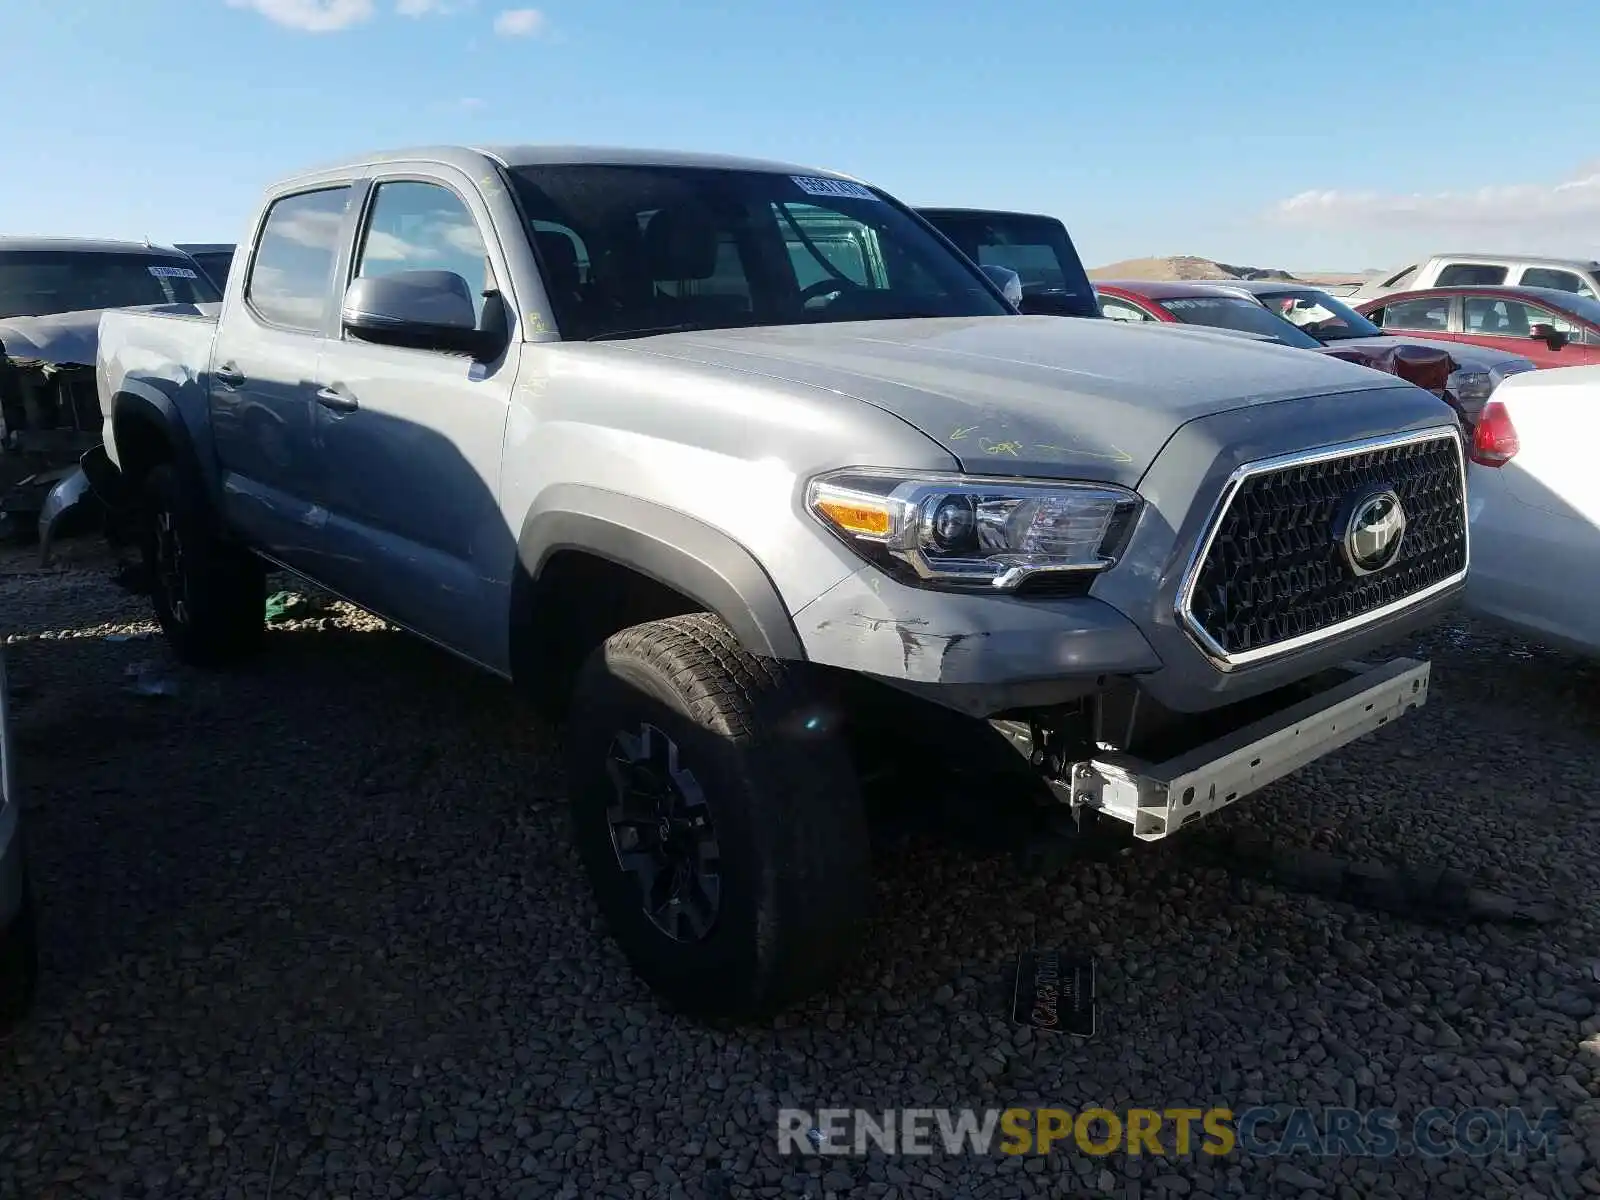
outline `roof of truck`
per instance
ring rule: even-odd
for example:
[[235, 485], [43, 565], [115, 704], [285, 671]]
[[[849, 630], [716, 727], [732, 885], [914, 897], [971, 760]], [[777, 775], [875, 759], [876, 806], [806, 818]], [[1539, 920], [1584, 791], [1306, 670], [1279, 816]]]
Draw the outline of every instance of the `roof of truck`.
[[507, 167], [543, 165], [608, 165], [703, 168], [758, 171], [849, 179], [855, 178], [833, 170], [768, 160], [696, 152], [586, 145], [496, 144], [479, 146], [437, 145], [381, 151], [319, 166], [297, 174], [296, 178], [358, 169], [381, 164], [407, 162], [430, 162], [452, 166], [470, 172], [483, 170], [485, 160]]
[[0, 252], [22, 252], [63, 251], [89, 253], [141, 253], [177, 257], [184, 256], [172, 247], [148, 244], [143, 242], [73, 237], [44, 237], [0, 235]]
[[1464, 259], [1480, 262], [1517, 264], [1521, 265], [1540, 264], [1588, 270], [1600, 269], [1600, 262], [1592, 258], [1573, 258], [1531, 254], [1479, 252], [1445, 252], [1431, 255], [1428, 261], [1443, 259]]

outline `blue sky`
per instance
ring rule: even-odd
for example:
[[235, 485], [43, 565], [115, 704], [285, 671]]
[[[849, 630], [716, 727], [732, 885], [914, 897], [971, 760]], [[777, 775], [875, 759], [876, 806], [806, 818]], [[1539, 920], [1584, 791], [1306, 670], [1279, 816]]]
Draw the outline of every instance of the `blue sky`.
[[274, 177], [351, 152], [433, 142], [585, 142], [714, 150], [779, 158], [855, 173], [914, 203], [1002, 206], [1055, 213], [1066, 221], [1090, 266], [1144, 254], [1192, 253], [1236, 263], [1312, 269], [1383, 267], [1433, 249], [1525, 249], [1600, 257], [1600, 54], [1577, 11], [1471, 0], [1345, 0], [1333, 5], [1155, 0], [1091, 5], [1064, 0], [748, 3], [528, 0], [59, 0], [7, 6], [0, 90], [7, 167], [0, 190], [0, 231], [201, 241], [239, 238], [260, 187]]

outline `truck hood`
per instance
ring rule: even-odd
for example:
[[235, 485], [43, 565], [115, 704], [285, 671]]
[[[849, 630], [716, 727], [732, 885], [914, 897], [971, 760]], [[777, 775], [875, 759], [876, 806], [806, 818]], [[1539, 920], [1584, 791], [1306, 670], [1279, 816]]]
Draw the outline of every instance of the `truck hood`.
[[[99, 322], [104, 308], [38, 316], [0, 317], [0, 342], [7, 357], [19, 362], [71, 366], [93, 366], [96, 362]], [[213, 315], [220, 311], [220, 304], [211, 303], [202, 305], [172, 304], [138, 306], [128, 311], [146, 311], [190, 315], [204, 314]]]
[[1174, 432], [1190, 420], [1228, 410], [1309, 396], [1393, 388], [1395, 379], [1332, 357], [1199, 330], [1158, 329], [1102, 319], [1019, 316], [829, 323], [689, 332], [610, 342], [608, 346], [715, 369], [804, 385], [844, 395], [892, 414], [942, 445], [971, 473], [1099, 480], [1134, 486]]

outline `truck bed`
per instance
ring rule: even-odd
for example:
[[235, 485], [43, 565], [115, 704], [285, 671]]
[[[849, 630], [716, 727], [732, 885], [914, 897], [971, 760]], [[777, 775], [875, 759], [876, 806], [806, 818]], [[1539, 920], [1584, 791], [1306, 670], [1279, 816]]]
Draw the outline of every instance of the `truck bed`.
[[[175, 406], [179, 417], [191, 426], [204, 417], [212, 346], [220, 304], [109, 311], [102, 316], [99, 332], [97, 383], [102, 416], [109, 421], [115, 399], [121, 392], [143, 397], [159, 407]], [[113, 437], [106, 437], [106, 448], [113, 462], [118, 462]]]

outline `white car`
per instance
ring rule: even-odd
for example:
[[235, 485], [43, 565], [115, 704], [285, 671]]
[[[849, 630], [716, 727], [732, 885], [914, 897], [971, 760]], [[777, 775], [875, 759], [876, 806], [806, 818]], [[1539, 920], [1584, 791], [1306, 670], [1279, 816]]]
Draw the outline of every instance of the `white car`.
[[1555, 646], [1600, 659], [1600, 510], [1600, 472], [1595, 469], [1592, 448], [1600, 438], [1600, 365], [1548, 369], [1509, 377], [1499, 384], [1480, 416], [1469, 453], [1470, 566], [1465, 603], [1469, 609]]

